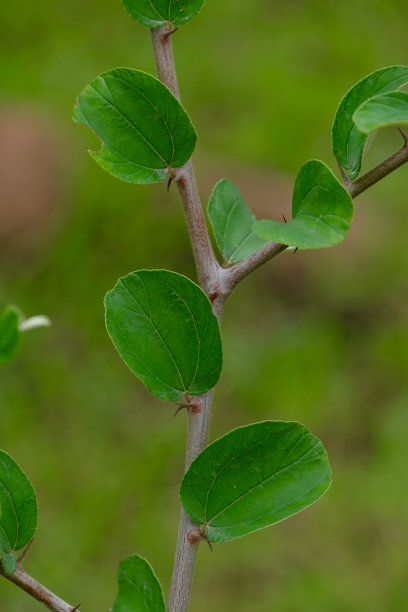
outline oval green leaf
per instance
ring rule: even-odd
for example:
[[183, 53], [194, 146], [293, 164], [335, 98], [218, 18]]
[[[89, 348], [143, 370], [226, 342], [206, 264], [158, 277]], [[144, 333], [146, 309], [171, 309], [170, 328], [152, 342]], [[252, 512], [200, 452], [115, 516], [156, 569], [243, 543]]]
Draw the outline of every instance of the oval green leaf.
[[233, 264], [252, 254], [269, 241], [260, 238], [253, 233], [252, 227], [257, 219], [248, 206], [239, 189], [229, 180], [223, 179], [215, 185], [208, 206], [208, 213], [218, 246], [228, 264]]
[[204, 527], [206, 536], [213, 542], [224, 542], [235, 539], [288, 518], [315, 502], [330, 486], [331, 472], [326, 452], [321, 442], [302, 425], [292, 422], [267, 421], [236, 429], [209, 445], [192, 463], [181, 484], [181, 501], [187, 513], [193, 521]]
[[169, 22], [176, 26], [183, 25], [195, 17], [202, 7], [204, 0], [122, 0], [125, 8], [130, 15], [136, 20], [142, 24], [150, 28], [158, 28], [164, 26]]
[[341, 185], [327, 166], [318, 160], [311, 160], [304, 164], [298, 174], [295, 182], [292, 205], [292, 220], [286, 223], [264, 220], [256, 222], [253, 227], [254, 233], [264, 239], [300, 248], [319, 248], [333, 246], [339, 243], [345, 239], [350, 228], [353, 214], [353, 202], [347, 190]]
[[147, 73], [127, 68], [118, 68], [101, 74], [88, 84], [79, 96], [73, 114], [73, 121], [89, 126], [101, 140], [103, 144], [101, 151], [90, 151], [91, 155], [103, 169], [121, 180], [133, 183], [151, 183], [163, 181], [166, 177], [170, 167], [178, 168], [188, 161], [193, 152], [197, 138], [195, 130], [187, 114], [180, 103], [160, 81]]
[[35, 492], [28, 478], [10, 455], [0, 449], [0, 505], [1, 509], [0, 522], [0, 556], [6, 572], [10, 574], [16, 570], [16, 561], [13, 553], [21, 549], [27, 545], [33, 536], [37, 525], [37, 505]]
[[392, 126], [397, 126], [408, 123], [408, 93], [398, 92], [392, 92], [371, 98], [362, 104], [353, 115], [353, 121], [361, 132], [368, 134], [372, 131], [382, 128]]
[[19, 349], [21, 338], [21, 334], [19, 330], [19, 322], [21, 315], [20, 309], [10, 305], [3, 309], [0, 315], [0, 364], [11, 361], [16, 355]]
[[118, 583], [119, 587], [118, 594], [111, 612], [165, 612], [165, 606], [163, 594], [160, 584], [149, 563], [143, 558], [135, 554], [123, 560], [120, 564], [118, 570]]
[[106, 295], [105, 301], [107, 330], [120, 355], [133, 373], [141, 379], [152, 394], [161, 400], [176, 401], [184, 394], [200, 395], [212, 388], [219, 379], [222, 366], [222, 349], [219, 325], [208, 299], [202, 290], [186, 277], [166, 270], [141, 270], [120, 279], [113, 290]]
[[401, 86], [408, 82], [408, 66], [393, 66], [378, 70], [362, 79], [347, 92], [341, 101], [336, 113], [332, 129], [332, 144], [333, 152], [348, 178], [352, 180], [359, 174], [361, 167], [361, 162], [367, 135], [358, 129], [353, 120], [353, 115], [363, 102], [376, 95], [397, 90]]

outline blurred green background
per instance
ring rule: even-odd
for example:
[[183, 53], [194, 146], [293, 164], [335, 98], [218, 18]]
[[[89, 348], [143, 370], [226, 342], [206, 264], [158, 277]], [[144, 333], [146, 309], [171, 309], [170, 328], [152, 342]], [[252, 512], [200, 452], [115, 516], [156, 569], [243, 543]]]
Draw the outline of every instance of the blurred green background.
[[[40, 517], [37, 537], [25, 563], [26, 569], [62, 597], [89, 612], [108, 610], [116, 597], [116, 565], [133, 551], [148, 557], [167, 592], [169, 586], [178, 519], [178, 486], [183, 468], [186, 414], [173, 419], [173, 408], [153, 399], [120, 361], [104, 329], [103, 297], [120, 276], [139, 268], [166, 267], [194, 277], [192, 258], [176, 189], [168, 196], [163, 185], [141, 187], [120, 183], [103, 172], [86, 154], [84, 146], [95, 144], [86, 129], [72, 127], [71, 111], [76, 94], [98, 73], [116, 66], [131, 66], [155, 73], [148, 31], [128, 17], [118, 0], [71, 0], [67, 2], [3, 2], [0, 11], [0, 154], [3, 182], [0, 186], [0, 304], [18, 303], [28, 316], [45, 312], [53, 321], [52, 328], [27, 333], [20, 359], [0, 370], [0, 447], [12, 454], [31, 478], [38, 494]], [[281, 255], [240, 286], [227, 305], [224, 321], [225, 368], [216, 394], [212, 439], [236, 426], [264, 419], [300, 420], [323, 440], [335, 473], [331, 490], [314, 506], [290, 520], [234, 542], [200, 550], [191, 606], [193, 612], [233, 610], [237, 612], [400, 612], [408, 609], [407, 553], [408, 547], [407, 445], [408, 427], [408, 251], [406, 247], [408, 166], [357, 199], [353, 230], [345, 243], [332, 249]], [[330, 147], [330, 127], [339, 99], [353, 83], [378, 67], [408, 63], [407, 8], [402, 0], [319, 1], [207, 0], [200, 16], [173, 37], [183, 101], [200, 135], [194, 159], [204, 203], [217, 179], [225, 177], [236, 181], [260, 218], [289, 216], [293, 177], [307, 158], [318, 158], [335, 167]], [[5, 612], [34, 612], [42, 607], [4, 580], [0, 582], [0, 609]], [[400, 147], [401, 137], [392, 131], [377, 136], [366, 157], [366, 169]]]

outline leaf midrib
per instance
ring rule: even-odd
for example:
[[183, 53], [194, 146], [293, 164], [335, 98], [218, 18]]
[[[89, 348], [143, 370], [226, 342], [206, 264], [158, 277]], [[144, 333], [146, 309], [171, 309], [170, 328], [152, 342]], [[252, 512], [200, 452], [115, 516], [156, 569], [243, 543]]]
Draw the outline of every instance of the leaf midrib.
[[[253, 486], [231, 503], [220, 511], [210, 519], [207, 521], [210, 527], [212, 522], [219, 516], [225, 512], [231, 507], [237, 503], [242, 499], [249, 494], [254, 490], [260, 487], [277, 476], [281, 473], [291, 468], [301, 462], [305, 456], [315, 448], [319, 443], [317, 439], [313, 445], [306, 450], [297, 460], [286, 466], [282, 468], [267, 478]], [[308, 433], [304, 433], [299, 440], [296, 441], [296, 443], [300, 442]]]

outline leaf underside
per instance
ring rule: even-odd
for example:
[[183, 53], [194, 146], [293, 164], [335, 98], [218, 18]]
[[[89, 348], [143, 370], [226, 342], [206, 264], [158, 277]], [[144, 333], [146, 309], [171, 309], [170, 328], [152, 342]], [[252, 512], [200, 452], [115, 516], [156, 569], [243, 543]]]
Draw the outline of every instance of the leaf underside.
[[183, 394], [200, 395], [212, 388], [218, 380], [222, 366], [222, 349], [219, 325], [208, 299], [202, 290], [186, 277], [166, 270], [141, 270], [120, 279], [114, 289], [107, 294], [105, 300], [107, 330], [121, 357], [136, 376], [140, 378], [152, 394], [162, 400], [177, 401]]
[[150, 28], [158, 28], [167, 25], [169, 22], [176, 26], [182, 25], [188, 22], [196, 16], [202, 7], [204, 0], [122, 0], [125, 8], [130, 15], [136, 20], [142, 24]]
[[160, 81], [147, 73], [127, 68], [118, 68], [101, 74], [88, 84], [79, 96], [73, 114], [73, 120], [92, 129], [101, 140], [103, 144], [101, 151], [90, 151], [91, 155], [102, 168], [119, 179], [134, 183], [151, 183], [163, 181], [167, 176], [169, 167], [178, 168], [188, 161], [193, 152], [197, 138], [195, 130], [187, 114], [180, 103]]
[[118, 594], [111, 612], [165, 612], [165, 606], [163, 594], [160, 584], [149, 563], [140, 556], [135, 554], [123, 560], [120, 564], [118, 570], [118, 583], [119, 587]]
[[16, 570], [16, 561], [13, 553], [21, 549], [27, 545], [33, 536], [37, 526], [37, 505], [35, 492], [28, 478], [10, 455], [0, 450], [0, 506], [1, 510], [0, 521], [0, 555], [6, 572], [10, 574]]
[[270, 220], [264, 220], [256, 222], [253, 227], [254, 232], [263, 239], [300, 248], [319, 248], [333, 246], [339, 243], [345, 239], [350, 228], [353, 214], [353, 205], [352, 200], [345, 188], [341, 185], [327, 166], [317, 159], [306, 162], [299, 172], [295, 182], [292, 205], [292, 220], [286, 223], [282, 223]]
[[214, 187], [208, 206], [208, 213], [214, 232], [218, 247], [228, 264], [233, 264], [256, 252], [259, 248], [265, 245], [268, 241], [260, 238], [253, 233], [252, 226], [257, 219], [248, 206], [239, 189], [230, 180], [222, 179]]
[[353, 115], [353, 120], [360, 131], [368, 134], [372, 131], [386, 127], [403, 125], [408, 123], [408, 93], [398, 92], [392, 92], [371, 98], [362, 104]]
[[393, 66], [378, 70], [362, 79], [347, 92], [341, 101], [336, 113], [332, 129], [332, 143], [333, 153], [349, 179], [353, 180], [360, 173], [363, 152], [368, 135], [360, 131], [353, 121], [353, 115], [363, 102], [374, 96], [385, 93], [395, 91], [404, 84], [408, 82], [408, 66]]
[[266, 421], [236, 429], [209, 445], [192, 463], [181, 484], [181, 501], [187, 513], [193, 521], [205, 527], [206, 536], [213, 542], [226, 542], [278, 522], [300, 511], [315, 502], [330, 486], [331, 472], [326, 452], [321, 442], [299, 423]]

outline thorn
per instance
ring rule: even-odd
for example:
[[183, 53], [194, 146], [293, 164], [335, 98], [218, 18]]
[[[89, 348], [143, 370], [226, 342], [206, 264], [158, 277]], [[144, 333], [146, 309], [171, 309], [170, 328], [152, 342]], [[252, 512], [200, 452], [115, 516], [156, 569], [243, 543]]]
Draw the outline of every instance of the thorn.
[[212, 544], [209, 538], [205, 537], [202, 537], [202, 540], [207, 542], [209, 546], [211, 552], [213, 552]]
[[171, 184], [174, 178], [173, 176], [169, 176], [167, 184], [167, 192], [169, 192]]
[[296, 247], [293, 252], [294, 255], [298, 250], [298, 247]]
[[17, 560], [17, 565], [21, 570], [22, 568], [22, 562], [32, 544], [34, 537], [33, 537], [26, 546], [23, 550]]
[[336, 156], [336, 161], [340, 172], [343, 180], [343, 184], [345, 187], [349, 186], [352, 182], [346, 175], [344, 171], [337, 158]]
[[203, 526], [199, 528], [195, 528], [189, 531], [187, 535], [188, 543], [193, 544], [202, 541], [206, 541], [208, 544], [211, 552], [213, 552], [212, 545], [212, 544], [209, 538], [205, 536], [204, 528]]
[[201, 400], [197, 397], [190, 397], [187, 392], [185, 395], [185, 403], [175, 403], [178, 407], [174, 415], [175, 418], [182, 409], [187, 408], [187, 410], [197, 414], [201, 412]]
[[187, 404], [179, 404], [177, 403], [178, 408], [176, 410], [173, 416], [174, 419], [180, 411], [185, 408], [187, 408], [190, 406]]
[[287, 219], [286, 221], [285, 215], [282, 215], [282, 217], [284, 221], [284, 223], [287, 223]]
[[397, 128], [404, 140], [405, 144], [405, 146], [408, 146], [408, 135], [405, 131], [398, 127], [399, 128]]
[[72, 611], [70, 612], [74, 612], [78, 611], [81, 604], [79, 604], [73, 608], [72, 607]]
[[179, 30], [179, 27], [178, 27], [174, 29], [166, 32], [163, 36], [166, 40], [167, 39], [174, 34]]

